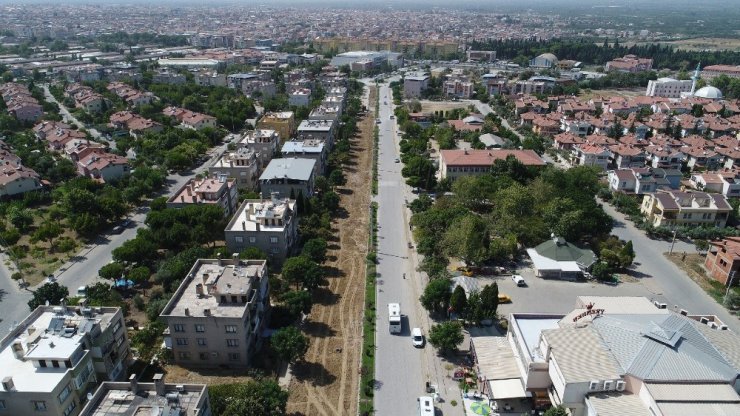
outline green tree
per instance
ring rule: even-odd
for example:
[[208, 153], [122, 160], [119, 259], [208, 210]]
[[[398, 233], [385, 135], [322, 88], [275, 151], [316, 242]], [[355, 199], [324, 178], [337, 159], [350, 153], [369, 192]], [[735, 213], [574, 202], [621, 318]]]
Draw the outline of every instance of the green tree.
[[127, 262], [137, 264], [145, 263], [155, 258], [157, 254], [158, 247], [155, 242], [137, 235], [137, 237], [133, 239], [125, 241], [123, 244], [112, 251], [113, 259], [118, 262]]
[[302, 313], [309, 314], [313, 304], [311, 293], [305, 290], [286, 291], [279, 297], [283, 304], [290, 314], [297, 317]]
[[93, 285], [87, 285], [85, 293], [85, 297], [90, 306], [98, 306], [121, 307], [125, 309], [127, 306], [123, 300], [122, 296], [107, 283], [99, 282]]
[[462, 286], [458, 285], [453, 291], [450, 298], [450, 309], [459, 315], [464, 316], [467, 310], [467, 297], [465, 291]]
[[630, 241], [627, 241], [621, 249], [619, 255], [620, 261], [620, 265], [622, 268], [626, 268], [630, 266], [633, 262], [636, 255], [633, 246], [631, 239]]
[[430, 281], [425, 288], [420, 300], [423, 307], [430, 312], [439, 315], [446, 313], [449, 306], [451, 293], [450, 282], [447, 278], [438, 278]]
[[50, 244], [50, 250], [53, 251], [54, 249], [54, 239], [61, 235], [63, 231], [62, 226], [57, 222], [45, 222], [39, 226], [33, 234], [32, 238], [36, 240], [41, 240], [46, 242]]
[[247, 247], [246, 249], [239, 253], [239, 258], [242, 259], [267, 259], [267, 256], [265, 252], [256, 247], [252, 246], [253, 247]]
[[326, 261], [327, 247], [327, 242], [322, 238], [315, 238], [306, 242], [302, 250], [302, 255], [320, 264]]
[[69, 294], [68, 288], [56, 282], [51, 282], [43, 285], [32, 293], [32, 298], [28, 301], [28, 305], [31, 311], [35, 310], [39, 306], [45, 305], [47, 302], [51, 305], [60, 305], [62, 301], [66, 301]]
[[464, 317], [475, 324], [479, 324], [484, 318], [484, 306], [481, 299], [479, 291], [473, 291], [470, 295], [467, 300], [467, 311]]
[[555, 406], [557, 407], [552, 407], [545, 411], [544, 416], [568, 416], [568, 413], [564, 407], [560, 406]]
[[706, 252], [709, 248], [709, 244], [708, 240], [698, 239], [693, 240], [697, 251], [702, 252]]
[[104, 279], [109, 280], [113, 280], [120, 279], [123, 275], [125, 271], [125, 267], [121, 263], [117, 262], [112, 262], [99, 269], [99, 276]]
[[134, 268], [127, 274], [127, 278], [131, 280], [136, 284], [139, 284], [148, 281], [151, 274], [151, 272], [148, 267], [144, 266], [139, 266]]
[[281, 275], [286, 281], [298, 287], [303, 287], [309, 289], [317, 287], [323, 278], [323, 272], [320, 266], [315, 262], [304, 256], [298, 256], [286, 259], [282, 266]]
[[29, 227], [33, 224], [33, 216], [32, 212], [28, 209], [17, 205], [12, 205], [8, 210], [6, 216], [7, 220], [20, 231], [23, 232], [27, 231]]
[[495, 282], [486, 286], [481, 290], [480, 295], [480, 300], [482, 307], [481, 316], [485, 319], [495, 319], [497, 311], [498, 303], [498, 296], [499, 292], [497, 283]]
[[463, 217], [456, 219], [447, 230], [444, 235], [441, 243], [446, 254], [460, 258], [468, 264], [479, 264], [487, 260], [488, 256], [489, 237], [486, 222], [480, 217], [474, 214], [468, 214]]
[[435, 168], [433, 163], [425, 157], [416, 155], [405, 160], [405, 165], [402, 169], [402, 177], [407, 178], [406, 182], [409, 186], [416, 187], [420, 187], [426, 189], [433, 189], [436, 183]]
[[273, 350], [280, 359], [294, 364], [297, 360], [302, 360], [309, 347], [309, 339], [296, 328], [292, 326], [288, 326], [279, 330], [272, 335], [271, 340], [271, 345]]
[[263, 379], [244, 383], [212, 385], [208, 387], [208, 391], [213, 414], [223, 416], [240, 416], [244, 415], [267, 416], [281, 416], [286, 414], [286, 409], [289, 393], [281, 388], [274, 380]]
[[433, 326], [432, 327], [429, 333], [429, 340], [430, 344], [439, 350], [444, 353], [455, 351], [464, 338], [462, 330], [462, 326], [459, 322], [453, 321], [447, 321]]
[[612, 269], [608, 262], [600, 261], [592, 266], [591, 272], [594, 278], [600, 281], [606, 281], [611, 280], [612, 276]]

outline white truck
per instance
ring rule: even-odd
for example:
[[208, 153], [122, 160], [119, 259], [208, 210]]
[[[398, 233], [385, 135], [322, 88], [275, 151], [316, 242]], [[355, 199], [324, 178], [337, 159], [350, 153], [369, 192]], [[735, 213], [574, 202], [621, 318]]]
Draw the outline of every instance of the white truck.
[[391, 334], [397, 334], [401, 333], [402, 329], [402, 324], [400, 307], [400, 303], [388, 303], [389, 321], [389, 329]]

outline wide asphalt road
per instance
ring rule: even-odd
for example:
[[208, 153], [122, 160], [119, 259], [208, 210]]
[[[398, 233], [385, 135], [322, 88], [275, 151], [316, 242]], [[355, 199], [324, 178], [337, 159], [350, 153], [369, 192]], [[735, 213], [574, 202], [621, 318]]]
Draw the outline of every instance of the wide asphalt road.
[[[417, 398], [425, 394], [425, 381], [439, 386], [441, 396], [446, 402], [437, 404], [437, 408], [444, 411], [445, 415], [462, 414], [461, 407], [453, 408], [448, 402], [453, 399], [460, 401], [458, 389], [454, 382], [445, 378], [444, 364], [430, 345], [420, 349], [412, 347], [410, 329], [419, 326], [427, 336], [431, 323], [427, 314], [421, 307], [419, 300], [426, 278], [416, 271], [415, 253], [408, 246], [411, 236], [408, 223], [410, 212], [405, 206], [405, 200], [412, 200], [414, 196], [400, 174], [403, 164], [394, 162], [400, 156], [395, 121], [389, 118], [393, 114], [392, 93], [387, 84], [381, 84], [379, 92], [380, 102], [380, 140], [378, 164], [379, 176], [379, 191], [375, 199], [379, 204], [378, 219], [378, 267], [376, 343], [377, 342], [375, 373], [378, 388], [375, 393], [374, 404], [377, 415], [386, 416], [417, 414]], [[388, 303], [400, 303], [403, 317], [403, 329], [401, 334], [390, 334], [388, 322]]]

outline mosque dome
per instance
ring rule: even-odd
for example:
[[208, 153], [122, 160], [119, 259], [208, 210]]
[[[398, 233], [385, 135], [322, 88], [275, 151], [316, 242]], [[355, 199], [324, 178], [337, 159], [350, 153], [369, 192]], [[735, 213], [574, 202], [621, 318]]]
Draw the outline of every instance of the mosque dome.
[[718, 88], [711, 86], [706, 86], [697, 90], [694, 95], [696, 97], [711, 99], [721, 99], [723, 96], [722, 92]]

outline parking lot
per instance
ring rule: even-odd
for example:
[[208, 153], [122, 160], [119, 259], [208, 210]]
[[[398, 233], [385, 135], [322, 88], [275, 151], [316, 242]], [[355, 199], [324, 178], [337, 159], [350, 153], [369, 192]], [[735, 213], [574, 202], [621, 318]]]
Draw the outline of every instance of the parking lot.
[[574, 307], [577, 296], [589, 295], [606, 296], [641, 296], [662, 301], [661, 297], [652, 293], [643, 285], [639, 283], [621, 283], [616, 286], [612, 286], [591, 281], [587, 282], [572, 282], [563, 280], [545, 279], [534, 277], [534, 271], [527, 262], [520, 263], [516, 270], [516, 274], [521, 275], [528, 285], [524, 287], [517, 287], [510, 275], [505, 275], [479, 278], [479, 283], [481, 288], [493, 281], [497, 282], [499, 287], [499, 294], [504, 294], [511, 297], [512, 303], [499, 305], [498, 310], [499, 314], [504, 317], [513, 312], [537, 313], [566, 313], [571, 311]]

